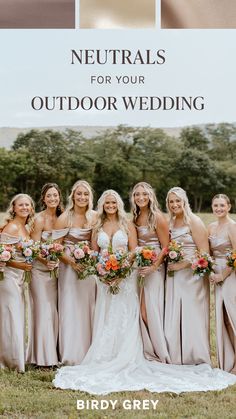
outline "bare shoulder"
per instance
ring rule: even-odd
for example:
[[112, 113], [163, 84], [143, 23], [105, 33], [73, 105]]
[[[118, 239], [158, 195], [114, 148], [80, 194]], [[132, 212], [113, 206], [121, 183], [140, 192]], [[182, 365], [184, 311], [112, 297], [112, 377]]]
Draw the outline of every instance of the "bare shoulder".
[[157, 221], [157, 225], [162, 226], [167, 225], [168, 223], [166, 215], [161, 211], [159, 209], [156, 216]]
[[190, 224], [191, 230], [198, 228], [202, 228], [206, 229], [205, 225], [199, 216], [198, 216], [194, 214], [192, 214], [190, 220]]
[[128, 226], [129, 232], [132, 232], [130, 233], [135, 232], [136, 234], [136, 228], [134, 223], [132, 222], [134, 221], [129, 220], [128, 222]]
[[34, 220], [34, 228], [39, 228], [37, 229], [43, 228], [45, 221], [44, 213], [43, 211], [41, 212], [36, 214]]
[[231, 233], [235, 235], [236, 233], [236, 222], [232, 219], [230, 219], [230, 221], [228, 225], [229, 234], [230, 233]]
[[17, 225], [12, 221], [11, 221], [3, 228], [2, 232], [6, 233], [13, 236], [18, 237], [19, 233]]
[[57, 218], [55, 226], [55, 229], [62, 229], [67, 227], [68, 219], [68, 215], [66, 210], [65, 212], [64, 212]]
[[211, 234], [216, 228], [217, 224], [217, 222], [213, 222], [209, 224], [207, 228], [209, 233]]

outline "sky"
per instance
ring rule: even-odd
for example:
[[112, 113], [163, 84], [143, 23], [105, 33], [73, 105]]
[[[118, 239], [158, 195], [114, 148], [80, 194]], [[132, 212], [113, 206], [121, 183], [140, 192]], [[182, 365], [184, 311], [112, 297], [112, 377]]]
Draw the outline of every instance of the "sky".
[[[134, 126], [175, 127], [195, 124], [229, 122], [235, 122], [236, 74], [236, 30], [155, 30], [151, 29], [135, 30], [94, 30], [0, 30], [0, 127], [36, 127], [65, 125], [108, 126], [123, 124]], [[31, 101], [34, 96], [71, 96], [79, 97], [90, 96], [94, 98], [98, 96], [116, 96], [120, 105], [121, 96], [204, 96], [205, 107], [203, 111], [190, 110], [178, 111], [174, 110], [164, 111], [126, 111], [121, 105], [117, 111], [82, 110], [70, 111], [36, 111], [32, 109]], [[70, 64], [71, 49], [130, 49], [134, 54], [139, 48], [142, 52], [147, 49], [154, 51], [164, 48], [166, 60], [164, 65], [88, 65]], [[142, 76], [146, 82], [136, 85], [115, 83], [115, 76], [135, 76]], [[91, 75], [111, 75], [113, 84], [90, 84]]]

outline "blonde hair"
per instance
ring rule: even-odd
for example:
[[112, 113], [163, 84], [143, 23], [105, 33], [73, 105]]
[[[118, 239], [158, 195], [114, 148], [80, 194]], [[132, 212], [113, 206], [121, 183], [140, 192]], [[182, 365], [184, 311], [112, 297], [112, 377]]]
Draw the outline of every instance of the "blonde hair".
[[70, 194], [68, 198], [68, 204], [66, 209], [65, 212], [67, 214], [69, 223], [68, 227], [72, 227], [72, 221], [74, 213], [74, 196], [76, 189], [80, 186], [81, 186], [87, 189], [89, 193], [89, 200], [87, 208], [85, 215], [86, 220], [89, 225], [92, 223], [92, 219], [93, 199], [93, 193], [92, 189], [90, 185], [87, 181], [83, 180], [78, 180], [73, 186]]
[[144, 191], [148, 193], [149, 201], [148, 206], [149, 210], [148, 217], [148, 226], [151, 230], [155, 229], [157, 221], [158, 213], [160, 213], [159, 204], [156, 197], [154, 190], [151, 185], [145, 182], [139, 182], [134, 186], [132, 191], [131, 194], [131, 208], [133, 216], [133, 221], [136, 225], [136, 223], [141, 211], [139, 207], [135, 202], [135, 192], [138, 187], [143, 187]]
[[102, 227], [107, 217], [104, 208], [105, 201], [107, 196], [111, 195], [112, 196], [116, 199], [117, 205], [117, 217], [119, 225], [119, 226], [124, 232], [128, 233], [128, 222], [126, 213], [124, 209], [124, 204], [119, 194], [115, 191], [111, 189], [103, 192], [103, 193], [99, 199], [97, 205], [97, 221], [94, 227], [94, 233], [97, 233]]
[[3, 225], [1, 227], [1, 231], [10, 221], [14, 220], [15, 216], [15, 212], [14, 208], [16, 203], [18, 199], [25, 198], [26, 198], [30, 201], [31, 207], [31, 212], [27, 218], [25, 225], [26, 223], [29, 227], [29, 230], [32, 231], [33, 229], [34, 224], [35, 206], [33, 199], [27, 194], [21, 193], [19, 193], [12, 198], [9, 204], [9, 206], [6, 212], [6, 215], [4, 219]]
[[219, 193], [221, 194], [216, 194], [212, 199], [212, 204], [214, 200], [217, 199], [224, 199], [228, 205], [232, 205], [231, 204], [229, 197], [225, 194], [223, 194]]
[[167, 209], [170, 219], [170, 224], [173, 225], [173, 220], [174, 222], [175, 217], [172, 213], [169, 208], [169, 196], [172, 192], [173, 193], [179, 198], [180, 198], [183, 203], [183, 218], [184, 224], [189, 225], [191, 221], [191, 218], [193, 214], [191, 209], [190, 206], [187, 195], [185, 191], [185, 190], [180, 187], [173, 187], [168, 191], [166, 199], [166, 205]]

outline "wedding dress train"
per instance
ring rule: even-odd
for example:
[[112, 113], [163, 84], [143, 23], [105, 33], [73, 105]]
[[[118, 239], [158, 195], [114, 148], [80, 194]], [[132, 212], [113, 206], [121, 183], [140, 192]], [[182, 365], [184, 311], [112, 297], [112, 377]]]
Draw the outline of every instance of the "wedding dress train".
[[[178, 393], [183, 392], [217, 390], [222, 389], [236, 382], [235, 376], [218, 369], [212, 369], [207, 363], [195, 366], [189, 365], [171, 365], [159, 363], [155, 361], [149, 361], [144, 358], [139, 322], [139, 301], [136, 280], [136, 273], [134, 272], [121, 283], [119, 295], [111, 295], [108, 291], [108, 287], [97, 280], [97, 298], [95, 312], [94, 328], [92, 345], [81, 364], [76, 366], [66, 366], [59, 369], [53, 382], [55, 386], [64, 389], [69, 389], [85, 391], [92, 394], [107, 394], [112, 392], [135, 391], [145, 389], [154, 392], [171, 392]], [[127, 236], [122, 230], [118, 230], [112, 238], [112, 248], [127, 247], [128, 240]], [[98, 238], [98, 245], [102, 250], [109, 246], [109, 238], [104, 231], [100, 231]]]

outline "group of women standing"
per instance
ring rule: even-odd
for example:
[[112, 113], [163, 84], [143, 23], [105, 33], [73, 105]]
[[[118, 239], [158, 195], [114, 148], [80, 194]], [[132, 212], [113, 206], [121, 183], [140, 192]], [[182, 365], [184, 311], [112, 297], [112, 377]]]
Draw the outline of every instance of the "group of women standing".
[[[47, 366], [62, 364], [77, 367], [63, 367], [57, 373], [54, 384], [62, 388], [76, 388], [94, 393], [146, 388], [152, 391], [186, 391], [221, 388], [236, 381], [232, 375], [213, 370], [211, 383], [207, 383], [203, 371], [196, 382], [196, 372], [189, 369], [179, 370], [176, 364], [189, 366], [206, 364], [210, 367], [209, 326], [209, 277], [200, 278], [192, 273], [191, 261], [197, 249], [209, 252], [209, 243], [216, 262], [215, 273], [210, 275], [210, 282], [216, 284], [216, 298], [217, 350], [220, 369], [236, 373], [236, 289], [235, 272], [225, 264], [227, 249], [236, 249], [236, 223], [229, 217], [230, 203], [226, 195], [215, 195], [212, 206], [217, 221], [209, 226], [209, 241], [207, 231], [199, 217], [192, 213], [185, 191], [177, 186], [168, 192], [166, 201], [170, 224], [160, 210], [153, 188], [144, 181], [134, 186], [131, 196], [132, 222], [127, 219], [121, 197], [113, 190], [105, 191], [98, 201], [97, 212], [93, 211], [93, 196], [90, 184], [80, 179], [72, 188], [67, 208], [63, 211], [60, 191], [56, 183], [43, 186], [41, 200], [44, 210], [34, 218], [34, 205], [29, 195], [19, 194], [11, 202], [1, 234], [1, 243], [16, 243], [19, 239], [31, 237], [35, 240], [45, 240], [50, 237], [64, 244], [66, 249], [71, 244], [86, 240], [90, 242], [93, 249], [98, 251], [112, 245], [113, 249], [124, 247], [133, 253], [137, 246], [151, 245], [158, 249], [158, 260], [151, 266], [140, 268], [139, 274], [145, 277], [144, 289], [137, 289], [137, 269], [120, 284], [121, 290], [118, 295], [109, 295], [106, 287], [93, 275], [82, 281], [78, 280], [77, 271], [81, 269], [67, 250], [60, 260], [58, 284], [56, 278], [51, 278], [50, 271], [56, 267], [56, 263], [39, 258], [31, 265], [17, 259], [1, 265], [4, 272], [4, 280], [0, 282], [0, 365], [24, 371], [25, 363]], [[183, 244], [184, 261], [169, 265], [168, 271], [174, 271], [174, 276], [167, 276], [164, 261], [166, 248], [170, 239], [171, 238]], [[29, 336], [26, 356], [24, 349], [24, 291], [23, 276], [24, 270], [32, 270], [32, 279], [29, 285]], [[114, 375], [120, 378], [114, 384]], [[158, 376], [158, 385], [152, 380]], [[128, 375], [127, 366], [132, 369]], [[165, 374], [164, 381], [159, 378]]]

